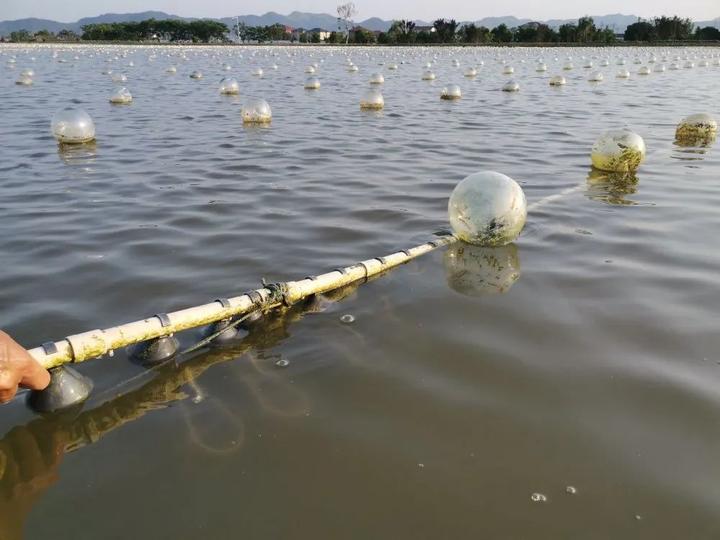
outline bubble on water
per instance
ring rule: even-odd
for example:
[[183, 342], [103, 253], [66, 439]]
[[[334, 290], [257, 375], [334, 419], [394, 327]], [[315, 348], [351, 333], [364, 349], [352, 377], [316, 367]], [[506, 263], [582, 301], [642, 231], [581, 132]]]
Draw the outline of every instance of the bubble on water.
[[282, 368], [288, 367], [290, 363], [287, 359], [282, 359], [282, 358], [278, 360], [275, 363], [276, 366]]
[[534, 502], [547, 502], [547, 496], [541, 493], [535, 493], [531, 494], [531, 500]]
[[353, 315], [349, 314], [345, 314], [340, 317], [340, 321], [345, 324], [351, 324], [351, 323], [355, 322], [355, 318]]

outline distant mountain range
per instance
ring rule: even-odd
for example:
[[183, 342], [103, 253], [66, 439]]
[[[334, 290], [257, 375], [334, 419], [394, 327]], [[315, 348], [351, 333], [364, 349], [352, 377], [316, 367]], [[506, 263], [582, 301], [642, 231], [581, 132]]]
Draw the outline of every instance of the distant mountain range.
[[[186, 18], [158, 11], [145, 11], [147, 12], [124, 14], [105, 14], [95, 17], [84, 18], [75, 22], [67, 23], [44, 19], [30, 18], [8, 21], [0, 21], [0, 36], [8, 36], [11, 32], [24, 29], [33, 33], [44, 29], [55, 33], [64, 29], [80, 32], [83, 25], [90, 24], [146, 20], [151, 18], [160, 19], [173, 19], [194, 20], [190, 18]], [[296, 28], [312, 29], [319, 28], [330, 31], [337, 29], [337, 19], [334, 15], [297, 12], [287, 15], [271, 12], [260, 15], [250, 15], [240, 16], [239, 20], [250, 26], [264, 26], [278, 23]], [[632, 15], [613, 14], [593, 17], [597, 26], [610, 28], [617, 32], [623, 32], [628, 25], [637, 21], [639, 17]], [[505, 17], [489, 17], [474, 21], [477, 25], [492, 28], [504, 23], [509, 27], [515, 27], [534, 20], [510, 16]], [[393, 22], [375, 18], [356, 22], [357, 24], [373, 31], [387, 31]], [[563, 24], [576, 22], [578, 19], [553, 19], [542, 22], [556, 28]], [[696, 21], [696, 26], [713, 26], [720, 29], [720, 17], [707, 21]], [[235, 24], [235, 17], [217, 19], [231, 27]], [[418, 26], [429, 26], [431, 22], [415, 21]]]

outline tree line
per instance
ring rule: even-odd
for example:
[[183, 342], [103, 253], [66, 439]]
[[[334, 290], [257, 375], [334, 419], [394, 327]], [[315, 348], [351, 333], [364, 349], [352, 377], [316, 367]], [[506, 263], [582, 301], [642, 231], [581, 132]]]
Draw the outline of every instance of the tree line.
[[223, 23], [207, 19], [190, 21], [169, 19], [165, 20], [148, 19], [136, 22], [127, 22], [88, 24], [82, 27], [83, 32], [81, 39], [91, 41], [140, 41], [151, 40], [204, 42], [217, 41], [224, 41], [229, 31], [228, 27]]
[[691, 40], [712, 41], [720, 41], [720, 30], [713, 27], [695, 28], [693, 33], [694, 24], [689, 18], [670, 17], [662, 16], [651, 21], [645, 20], [641, 20], [628, 26], [624, 34], [624, 40], [629, 41], [656, 42], [657, 41], [687, 41]]

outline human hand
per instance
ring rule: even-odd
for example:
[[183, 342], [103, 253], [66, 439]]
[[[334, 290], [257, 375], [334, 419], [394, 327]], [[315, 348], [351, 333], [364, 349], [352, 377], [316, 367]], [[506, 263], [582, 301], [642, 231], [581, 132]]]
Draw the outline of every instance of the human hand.
[[19, 386], [36, 390], [41, 390], [47, 387], [50, 381], [50, 373], [44, 368], [21, 346], [7, 334], [0, 330], [0, 403], [6, 403], [14, 398]]

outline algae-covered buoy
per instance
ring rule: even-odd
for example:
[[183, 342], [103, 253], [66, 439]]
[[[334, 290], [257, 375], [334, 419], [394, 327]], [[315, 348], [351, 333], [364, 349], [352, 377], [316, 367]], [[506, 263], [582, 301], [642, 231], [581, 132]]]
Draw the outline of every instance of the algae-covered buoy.
[[457, 85], [452, 84], [447, 86], [442, 89], [441, 94], [441, 99], [446, 100], [459, 100], [462, 96], [461, 88]]
[[305, 73], [308, 74], [314, 74], [316, 70], [314, 66], [307, 66], [305, 69]]
[[477, 75], [478, 74], [477, 69], [470, 67], [472, 68], [469, 68], [465, 71], [464, 76], [467, 78], [475, 78]]
[[574, 66], [570, 61], [563, 66], [563, 70], [569, 71], [573, 69], [574, 67]]
[[506, 65], [505, 67], [504, 65], [503, 71], [502, 73], [506, 75], [510, 75], [514, 73], [514, 69], [512, 66]]
[[236, 95], [240, 93], [239, 83], [236, 79], [232, 78], [223, 78], [220, 82], [219, 89], [219, 93], [223, 95]]
[[133, 98], [131, 94], [127, 88], [123, 87], [112, 94], [109, 101], [114, 104], [128, 104], [132, 102]]
[[550, 78], [549, 83], [552, 86], [561, 86], [566, 84], [566, 80], [563, 76], [557, 75]]
[[638, 70], [638, 74], [641, 75], [650, 75], [651, 71], [649, 67], [647, 66], [643, 66]]
[[364, 110], [382, 110], [384, 107], [384, 99], [381, 93], [377, 90], [368, 90], [362, 97], [360, 101], [360, 108]]
[[370, 84], [377, 85], [384, 84], [385, 80], [384, 81], [384, 76], [380, 73], [373, 73], [370, 77], [369, 82]]
[[508, 244], [517, 238], [524, 226], [527, 215], [527, 203], [522, 188], [511, 178], [503, 174], [491, 171], [483, 171], [468, 176], [457, 185], [451, 194], [448, 205], [449, 221], [454, 233], [461, 240], [470, 244], [486, 246], [498, 246]]
[[321, 84], [319, 79], [315, 77], [309, 77], [305, 82], [304, 87], [305, 89], [310, 90], [316, 90], [321, 88]]
[[95, 139], [95, 126], [93, 120], [87, 112], [80, 108], [68, 107], [57, 112], [53, 117], [51, 123], [51, 130], [58, 142], [68, 144], [77, 144], [89, 142]]
[[718, 123], [711, 115], [704, 113], [700, 113], [685, 117], [678, 125], [676, 129], [676, 139], [681, 141], [710, 139], [714, 138], [718, 130]]
[[193, 79], [198, 80], [203, 78], [203, 74], [199, 71], [193, 71], [190, 75], [189, 77]]
[[272, 118], [272, 112], [268, 103], [262, 99], [250, 99], [241, 107], [241, 115], [244, 124], [267, 124], [271, 122]]
[[398, 66], [396, 63], [392, 63], [387, 66], [388, 71], [389, 70], [398, 70]]
[[593, 82], [599, 82], [603, 81], [604, 77], [602, 73], [598, 71], [591, 73], [589, 77], [588, 76], [588, 81]]
[[20, 75], [20, 76], [15, 82], [16, 85], [27, 86], [31, 86], [34, 82], [32, 77], [30, 76], [24, 75]]
[[646, 148], [644, 141], [639, 135], [629, 130], [622, 129], [604, 132], [594, 144], [591, 151], [591, 157], [592, 165], [599, 170], [615, 172], [631, 172], [636, 170], [645, 158]]
[[422, 80], [435, 80], [436, 78], [435, 74], [431, 71], [428, 70], [423, 73]]
[[507, 92], [515, 92], [519, 91], [520, 87], [518, 83], [512, 80], [508, 82], [502, 87], [502, 91]]

